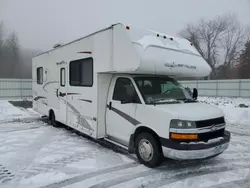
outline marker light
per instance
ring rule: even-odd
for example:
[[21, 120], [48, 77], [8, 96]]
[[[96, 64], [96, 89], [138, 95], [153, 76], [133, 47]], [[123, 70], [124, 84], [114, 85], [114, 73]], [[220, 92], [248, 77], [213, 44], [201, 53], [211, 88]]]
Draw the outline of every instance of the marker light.
[[90, 51], [82, 51], [77, 53], [86, 54], [92, 54], [92, 52]]
[[181, 140], [197, 140], [198, 139], [198, 135], [196, 134], [181, 134], [171, 133], [171, 137], [172, 139]]
[[130, 30], [130, 27], [128, 26], [125, 27], [127, 28], [125, 29]]

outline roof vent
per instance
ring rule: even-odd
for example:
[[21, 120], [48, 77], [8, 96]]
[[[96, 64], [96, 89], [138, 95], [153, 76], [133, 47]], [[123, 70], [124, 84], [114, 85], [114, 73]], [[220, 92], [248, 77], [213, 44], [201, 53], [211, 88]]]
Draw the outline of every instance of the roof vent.
[[62, 44], [55, 44], [53, 47], [54, 49], [62, 46]]

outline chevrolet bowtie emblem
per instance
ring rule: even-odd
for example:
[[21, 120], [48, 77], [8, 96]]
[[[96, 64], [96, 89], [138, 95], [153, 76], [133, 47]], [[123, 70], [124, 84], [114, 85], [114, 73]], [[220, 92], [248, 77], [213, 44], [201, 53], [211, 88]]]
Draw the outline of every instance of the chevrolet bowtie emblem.
[[217, 129], [216, 125], [212, 125], [211, 130], [212, 131], [216, 131]]

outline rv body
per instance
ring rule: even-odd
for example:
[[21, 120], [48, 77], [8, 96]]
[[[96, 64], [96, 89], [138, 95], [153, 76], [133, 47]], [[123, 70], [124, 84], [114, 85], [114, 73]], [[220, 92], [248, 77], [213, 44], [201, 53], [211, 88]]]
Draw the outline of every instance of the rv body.
[[151, 167], [159, 165], [164, 157], [180, 160], [193, 159], [201, 159], [216, 156], [229, 147], [230, 133], [224, 129], [226, 125], [222, 111], [216, 107], [200, 103], [191, 97], [189, 92], [176, 81], [174, 77], [205, 77], [210, 73], [211, 69], [190, 42], [186, 40], [147, 30], [134, 29], [120, 24], [116, 24], [67, 44], [56, 46], [56, 48], [39, 55], [33, 58], [33, 108], [40, 113], [49, 117], [55, 126], [59, 122], [96, 139], [104, 139], [126, 149], [132, 153], [136, 153], [140, 162]]

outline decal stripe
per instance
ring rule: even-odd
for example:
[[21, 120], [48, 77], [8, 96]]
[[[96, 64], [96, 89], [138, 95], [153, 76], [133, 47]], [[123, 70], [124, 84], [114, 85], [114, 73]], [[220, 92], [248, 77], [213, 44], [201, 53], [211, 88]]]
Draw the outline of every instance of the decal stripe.
[[61, 93], [62, 94], [59, 96], [64, 97], [67, 95], [80, 95], [80, 93]]
[[[141, 123], [142, 122], [137, 121], [137, 120], [125, 113], [113, 107], [111, 107], [112, 112], [113, 111], [128, 121], [135, 126]], [[106, 106], [109, 108], [109, 105]]]
[[36, 97], [32, 100], [37, 101], [40, 99], [45, 99], [47, 98], [42, 96], [38, 96]]
[[47, 82], [43, 85], [43, 89], [46, 93], [47, 91], [46, 89], [45, 91], [45, 87], [50, 84], [57, 83], [59, 83], [59, 81], [48, 81], [50, 82]]
[[80, 93], [67, 93], [67, 95], [80, 95]]
[[92, 102], [91, 100], [83, 99], [78, 99], [85, 102], [93, 103]]
[[82, 51], [77, 53], [86, 54], [92, 54], [92, 52], [90, 51]]

